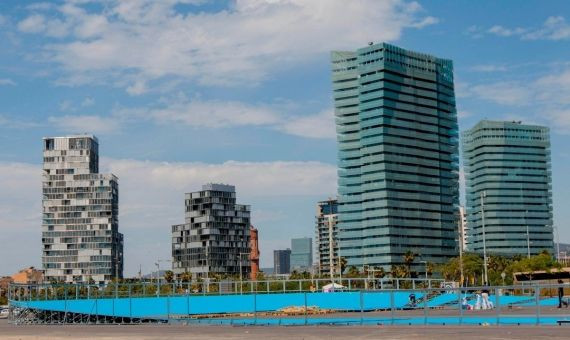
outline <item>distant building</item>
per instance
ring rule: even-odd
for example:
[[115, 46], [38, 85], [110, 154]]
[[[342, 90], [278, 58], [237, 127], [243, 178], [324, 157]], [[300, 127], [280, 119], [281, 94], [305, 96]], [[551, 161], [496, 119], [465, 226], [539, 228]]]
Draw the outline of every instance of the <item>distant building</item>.
[[485, 244], [487, 254], [514, 255], [538, 254], [545, 249], [554, 255], [552, 203], [551, 162], [549, 129], [543, 126], [522, 124], [518, 122], [484, 120], [462, 133], [462, 142], [466, 183], [466, 200], [469, 231], [469, 250], [483, 254]]
[[43, 139], [43, 178], [42, 261], [46, 281], [71, 282], [87, 282], [92, 280], [98, 283], [108, 283], [114, 278], [123, 278], [123, 236], [119, 231], [119, 197], [118, 178], [112, 174], [99, 174], [99, 143], [95, 136], [87, 135], [61, 137], [48, 137]]
[[339, 209], [338, 220], [340, 256], [346, 259], [348, 266], [355, 266], [361, 269], [365, 266], [380, 267], [389, 272], [393, 266], [404, 264], [404, 254], [409, 251], [422, 255], [411, 265], [411, 272], [423, 273], [426, 268], [419, 260], [443, 264], [458, 254], [457, 237], [457, 211], [459, 204], [458, 124], [454, 88], [453, 61], [413, 51], [385, 43], [367, 45], [354, 51], [335, 51], [331, 52], [332, 72], [332, 86], [335, 111], [339, 161], [338, 191]]
[[274, 250], [274, 263], [273, 274], [289, 274], [290, 272], [290, 263], [291, 251], [290, 249], [286, 249], [284, 250]]
[[255, 281], [260, 270], [259, 268], [260, 254], [258, 240], [258, 230], [252, 226], [250, 228], [250, 250], [251, 248], [250, 257], [250, 263], [251, 268], [250, 279]]
[[13, 282], [19, 284], [38, 284], [43, 283], [44, 279], [44, 273], [42, 270], [38, 270], [33, 267], [30, 267], [25, 269], [21, 270], [17, 273], [11, 276]]
[[291, 240], [291, 248], [290, 267], [291, 271], [312, 271], [312, 238], [295, 238]]
[[[317, 267], [320, 274], [329, 274], [334, 275], [340, 271], [339, 265], [338, 244], [338, 230], [337, 221], [338, 203], [336, 199], [330, 199], [330, 200], [318, 202], [316, 214], [316, 245]], [[331, 256], [332, 258], [332, 268], [331, 265]]]
[[185, 205], [185, 224], [172, 225], [172, 269], [175, 274], [179, 275], [185, 272], [190, 272], [193, 278], [209, 278], [212, 274], [237, 276], [241, 273], [243, 278], [249, 277], [251, 271], [250, 258], [251, 254], [250, 241], [250, 206], [246, 205], [236, 204], [236, 192], [234, 186], [221, 184], [207, 184], [202, 186], [202, 190], [186, 194]]

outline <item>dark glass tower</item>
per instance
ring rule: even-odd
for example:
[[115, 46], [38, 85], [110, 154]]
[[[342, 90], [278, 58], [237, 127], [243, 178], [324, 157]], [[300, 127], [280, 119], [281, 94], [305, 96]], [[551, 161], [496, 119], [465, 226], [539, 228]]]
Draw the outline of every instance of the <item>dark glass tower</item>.
[[404, 252], [411, 251], [419, 255], [411, 270], [421, 272], [425, 268], [419, 261], [440, 263], [457, 254], [458, 168], [458, 129], [454, 90], [452, 61], [406, 50], [387, 44], [370, 44], [355, 51], [332, 51], [332, 81], [337, 129], [339, 168], [339, 214], [338, 219], [340, 256], [346, 258], [348, 265], [363, 266], [382, 266], [389, 271], [393, 265], [402, 264]]

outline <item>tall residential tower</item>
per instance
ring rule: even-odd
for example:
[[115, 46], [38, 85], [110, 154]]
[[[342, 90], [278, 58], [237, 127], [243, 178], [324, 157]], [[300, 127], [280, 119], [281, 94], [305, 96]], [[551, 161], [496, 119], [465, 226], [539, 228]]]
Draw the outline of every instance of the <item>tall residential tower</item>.
[[87, 282], [106, 283], [116, 277], [123, 278], [123, 236], [118, 230], [118, 178], [111, 174], [99, 174], [98, 139], [93, 136], [80, 135], [65, 137], [49, 137], [43, 139], [43, 177], [42, 260], [46, 281], [71, 282]]
[[336, 274], [340, 271], [339, 265], [338, 238], [338, 229], [337, 222], [338, 202], [336, 199], [328, 199], [330, 200], [318, 202], [316, 216], [316, 246], [318, 270], [321, 275], [326, 274], [332, 276]]
[[185, 272], [191, 273], [193, 278], [210, 278], [212, 274], [225, 275], [237, 275], [241, 274], [243, 279], [249, 277], [251, 269], [250, 226], [250, 206], [237, 204], [235, 186], [220, 184], [207, 184], [202, 186], [202, 191], [187, 193], [185, 201], [185, 224], [172, 225], [172, 269], [175, 274], [179, 275]]
[[441, 263], [457, 254], [458, 168], [458, 129], [454, 89], [452, 61], [402, 49], [385, 43], [371, 44], [355, 51], [332, 51], [332, 81], [337, 129], [339, 168], [339, 230], [340, 256], [346, 258], [347, 264], [362, 268], [365, 264], [390, 270], [392, 266], [403, 263], [403, 255], [407, 250], [416, 252], [418, 260], [411, 268], [417, 272], [425, 270], [419, 261]]
[[523, 254], [521, 255], [536, 254], [546, 249], [553, 254], [553, 230], [549, 128], [543, 126], [525, 125], [519, 122], [488, 121], [484, 120], [462, 134], [462, 142], [466, 183], [466, 199], [469, 230], [469, 250], [484, 253], [484, 242], [487, 253], [506, 255]]

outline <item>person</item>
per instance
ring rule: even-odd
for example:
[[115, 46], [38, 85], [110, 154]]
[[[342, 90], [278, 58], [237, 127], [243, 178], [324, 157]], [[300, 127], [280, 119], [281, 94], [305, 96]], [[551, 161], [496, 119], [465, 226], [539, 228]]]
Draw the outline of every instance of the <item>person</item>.
[[490, 309], [491, 307], [489, 299], [489, 293], [488, 284], [486, 283], [484, 288], [481, 293], [482, 305], [482, 309]]
[[[558, 293], [559, 303], [558, 308], [562, 308], [562, 305], [565, 305], [566, 308], [568, 308], [568, 302], [566, 301], [564, 301], [564, 288], [563, 286], [559, 286], [558, 289]], [[559, 279], [558, 282], [558, 284], [562, 284], [564, 283], [563, 280]]]
[[409, 296], [409, 305], [413, 308], [417, 307], [416, 306], [416, 297], [414, 293], [411, 293]]

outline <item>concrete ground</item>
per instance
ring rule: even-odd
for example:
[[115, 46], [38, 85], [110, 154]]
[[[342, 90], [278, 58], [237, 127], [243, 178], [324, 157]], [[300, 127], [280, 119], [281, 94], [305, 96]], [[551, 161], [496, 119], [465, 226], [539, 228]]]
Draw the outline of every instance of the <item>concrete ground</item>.
[[48, 326], [38, 325], [15, 326], [10, 324], [5, 320], [0, 320], [0, 339], [17, 339], [21, 340], [36, 339], [182, 339], [186, 338], [201, 339], [249, 339], [380, 339], [459, 339], [463, 340], [476, 339], [568, 339], [570, 335], [570, 326], [427, 326], [334, 326], [252, 327], [212, 326], [156, 325], [91, 325], [87, 326], [73, 325], [52, 325]]

